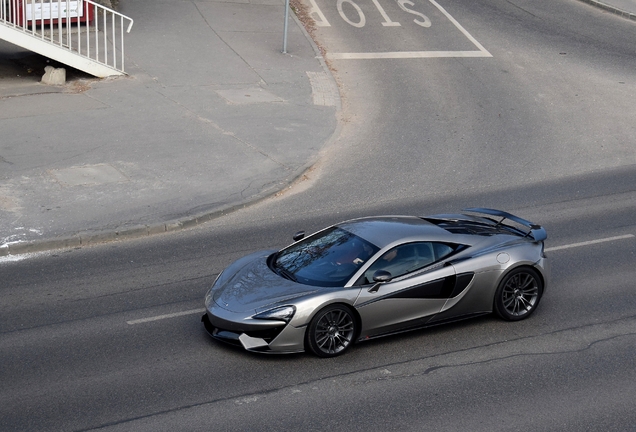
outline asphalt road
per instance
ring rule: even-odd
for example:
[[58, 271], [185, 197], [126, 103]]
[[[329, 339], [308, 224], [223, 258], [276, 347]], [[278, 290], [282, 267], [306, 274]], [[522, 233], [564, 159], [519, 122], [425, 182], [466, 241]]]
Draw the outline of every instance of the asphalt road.
[[[446, 9], [493, 57], [365, 60], [330, 60], [344, 94], [343, 132], [324, 157], [324, 166], [309, 176], [320, 179], [320, 187], [309, 192], [319, 206], [355, 207], [389, 199], [433, 197], [499, 190], [503, 196], [513, 188], [611, 168], [636, 164], [633, 139], [636, 131], [636, 111], [632, 108], [636, 85], [633, 72], [636, 67], [635, 27], [632, 22], [604, 13], [579, 1], [467, 1], [443, 3]], [[441, 50], [477, 50], [455, 26], [436, 27], [435, 8], [423, 0], [416, 8], [430, 15], [431, 27], [406, 28], [412, 15], [390, 10], [388, 1], [383, 9], [392, 19], [401, 21], [403, 27], [385, 27], [372, 20], [373, 3], [368, 3], [366, 25], [359, 30], [369, 52], [401, 47], [399, 41], [419, 38], [420, 46], [409, 45], [405, 48], [433, 52]], [[341, 53], [360, 49], [336, 12], [329, 20], [331, 27], [317, 28], [326, 48]], [[307, 207], [301, 198], [297, 207], [285, 206], [286, 212]], [[399, 39], [391, 46], [385, 39]]]
[[[343, 90], [342, 132], [307, 178], [286, 193], [193, 230], [153, 238], [0, 261], [0, 429], [5, 430], [517, 430], [634, 430], [636, 426], [636, 297], [633, 292], [636, 256], [636, 174], [634, 151], [635, 25], [575, 1], [553, 2], [463, 1], [443, 6], [493, 57], [359, 60], [330, 60]], [[218, 344], [207, 337], [199, 321], [205, 291], [220, 270], [236, 258], [255, 249], [285, 246], [298, 229], [312, 230], [356, 215], [386, 213], [431, 214], [476, 205], [502, 208], [546, 226], [553, 277], [537, 312], [528, 320], [512, 324], [488, 317], [359, 344], [344, 356], [324, 361], [308, 355], [258, 356]], [[332, 26], [319, 29], [318, 36], [332, 52], [358, 52], [365, 47], [336, 25], [339, 14], [323, 11]], [[447, 24], [446, 31], [425, 40], [422, 50], [471, 50], [475, 49]], [[390, 26], [380, 26], [364, 40], [383, 49], [396, 41], [419, 42], [417, 34], [383, 36]], [[442, 15], [423, 1], [408, 7], [426, 12], [432, 31]], [[396, 22], [398, 10], [385, 5], [385, 13]], [[345, 3], [343, 11], [352, 14], [355, 8]], [[368, 26], [373, 16], [365, 7]]]
[[553, 279], [534, 317], [523, 322], [509, 323], [489, 317], [360, 344], [343, 357], [325, 361], [308, 355], [278, 356], [254, 355], [210, 341], [199, 322], [203, 292], [224, 265], [249, 250], [287, 243], [294, 228], [333, 222], [335, 217], [329, 213], [256, 223], [243, 213], [244, 221], [231, 224], [220, 220], [199, 229], [146, 241], [108, 245], [1, 263], [2, 278], [11, 281], [11, 289], [2, 289], [0, 354], [2, 358], [1, 424], [2, 430], [83, 430], [107, 426], [106, 430], [297, 430], [385, 430], [460, 429], [489, 430], [533, 429], [540, 430], [630, 430], [636, 423], [633, 409], [636, 324], [632, 269], [636, 252], [636, 225], [632, 218], [634, 192], [612, 194], [597, 188], [581, 199], [534, 206], [532, 214], [543, 215], [552, 236], [547, 249], [553, 266]]

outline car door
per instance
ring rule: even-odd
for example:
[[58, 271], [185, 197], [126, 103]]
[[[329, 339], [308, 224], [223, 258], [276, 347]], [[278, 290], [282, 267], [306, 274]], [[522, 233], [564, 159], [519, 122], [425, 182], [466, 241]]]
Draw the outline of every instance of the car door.
[[[359, 283], [362, 288], [359, 296], [354, 305], [358, 311], [362, 320], [361, 338], [377, 336], [424, 325], [432, 315], [440, 312], [455, 284], [455, 271], [453, 266], [445, 266], [435, 257], [433, 244], [421, 242], [398, 246], [388, 251], [366, 269]], [[372, 282], [372, 275], [378, 270], [388, 271], [394, 277], [391, 281], [377, 285]], [[431, 256], [427, 256], [427, 251], [431, 251]]]

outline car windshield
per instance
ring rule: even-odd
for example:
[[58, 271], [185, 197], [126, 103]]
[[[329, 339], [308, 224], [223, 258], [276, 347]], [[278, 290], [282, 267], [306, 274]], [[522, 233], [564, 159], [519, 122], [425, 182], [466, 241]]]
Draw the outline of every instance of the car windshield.
[[278, 253], [272, 265], [272, 269], [282, 276], [307, 285], [331, 287], [344, 286], [364, 263], [380, 249], [378, 247], [341, 228], [333, 227], [292, 245]]

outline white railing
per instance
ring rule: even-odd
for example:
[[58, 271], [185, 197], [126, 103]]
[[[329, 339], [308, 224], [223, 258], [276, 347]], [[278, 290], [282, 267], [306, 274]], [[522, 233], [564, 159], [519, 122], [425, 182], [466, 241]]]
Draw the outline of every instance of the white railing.
[[113, 10], [89, 0], [0, 0], [0, 23], [14, 28], [24, 33], [121, 72], [125, 73], [124, 31], [129, 34], [133, 24], [132, 19]]

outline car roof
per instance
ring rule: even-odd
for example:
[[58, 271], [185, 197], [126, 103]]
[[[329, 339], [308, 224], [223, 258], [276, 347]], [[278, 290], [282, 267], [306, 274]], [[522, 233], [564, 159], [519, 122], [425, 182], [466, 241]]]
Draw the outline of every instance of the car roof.
[[377, 216], [375, 217], [368, 217], [351, 220], [335, 225], [338, 227], [346, 230], [381, 248], [401, 240], [408, 241], [426, 241], [457, 242], [459, 239], [448, 231], [419, 217], [409, 216]]

